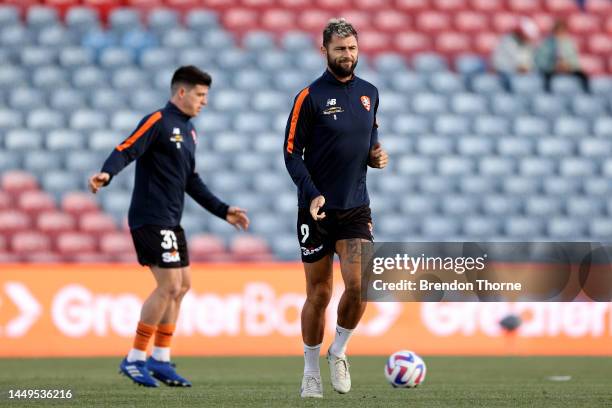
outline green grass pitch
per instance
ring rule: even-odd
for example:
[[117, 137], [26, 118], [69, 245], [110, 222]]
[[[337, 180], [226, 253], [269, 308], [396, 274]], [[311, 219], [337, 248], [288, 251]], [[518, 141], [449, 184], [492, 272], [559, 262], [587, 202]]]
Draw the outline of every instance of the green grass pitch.
[[[194, 388], [180, 389], [163, 386], [157, 389], [147, 389], [135, 386], [126, 378], [118, 375], [119, 358], [57, 359], [0, 359], [0, 407], [74, 406], [79, 407], [309, 407], [518, 407], [593, 407], [612, 406], [612, 358], [574, 357], [425, 357], [428, 369], [426, 382], [416, 389], [394, 389], [387, 384], [383, 375], [384, 357], [350, 357], [353, 388], [349, 394], [340, 395], [332, 391], [326, 361], [321, 359], [324, 393], [323, 400], [303, 400], [298, 396], [301, 377], [302, 357], [227, 357], [213, 358], [177, 357], [175, 361], [180, 372], [194, 382]], [[26, 400], [8, 399], [8, 389], [71, 389], [74, 397], [70, 400]], [[568, 381], [551, 381], [550, 376], [572, 376]]]

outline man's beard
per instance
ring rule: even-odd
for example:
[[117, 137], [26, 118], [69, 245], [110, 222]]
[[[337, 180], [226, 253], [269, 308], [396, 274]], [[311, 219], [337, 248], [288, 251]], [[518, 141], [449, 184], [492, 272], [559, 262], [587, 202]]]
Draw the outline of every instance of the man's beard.
[[341, 63], [337, 63], [329, 58], [329, 55], [327, 59], [329, 69], [331, 70], [334, 75], [340, 78], [344, 78], [352, 76], [358, 62], [357, 58], [350, 68], [347, 69], [342, 66]]

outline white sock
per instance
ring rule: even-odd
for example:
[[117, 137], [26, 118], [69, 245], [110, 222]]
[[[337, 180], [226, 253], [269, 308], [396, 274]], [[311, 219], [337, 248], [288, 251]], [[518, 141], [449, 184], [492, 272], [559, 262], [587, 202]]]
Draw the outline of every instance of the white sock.
[[159, 347], [155, 346], [153, 347], [152, 356], [153, 358], [158, 361], [169, 362], [170, 360], [170, 348], [168, 347]]
[[348, 329], [343, 328], [337, 325], [335, 338], [330, 348], [330, 353], [337, 357], [345, 357], [346, 348], [349, 340], [353, 331]]
[[319, 360], [320, 354], [321, 344], [314, 346], [309, 346], [304, 343], [304, 359], [305, 363], [304, 368], [304, 374], [320, 375], [320, 371]]
[[145, 361], [146, 359], [146, 351], [136, 349], [132, 348], [129, 352], [127, 357], [127, 361], [130, 362], [141, 361]]

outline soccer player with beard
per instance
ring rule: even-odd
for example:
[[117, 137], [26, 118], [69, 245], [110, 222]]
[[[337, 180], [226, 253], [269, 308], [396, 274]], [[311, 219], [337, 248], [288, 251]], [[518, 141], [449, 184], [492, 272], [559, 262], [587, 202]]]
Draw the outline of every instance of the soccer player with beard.
[[388, 162], [388, 156], [378, 142], [376, 115], [379, 102], [378, 88], [353, 74], [358, 61], [358, 33], [345, 19], [331, 19], [324, 30], [321, 51], [327, 60], [327, 68], [323, 75], [297, 95], [287, 124], [284, 146], [284, 155], [286, 166], [298, 189], [298, 211], [297, 232], [304, 264], [306, 283], [306, 298], [301, 317], [305, 364], [300, 396], [321, 398], [323, 394], [319, 366], [319, 358], [325, 324], [325, 311], [330, 301], [333, 284], [333, 255], [338, 252], [345, 289], [338, 306], [335, 338], [327, 353], [333, 389], [340, 393], [347, 393], [352, 385], [345, 353], [348, 341], [364, 312], [367, 304], [361, 299], [361, 241], [373, 241], [371, 213], [366, 185], [367, 167], [384, 168]]

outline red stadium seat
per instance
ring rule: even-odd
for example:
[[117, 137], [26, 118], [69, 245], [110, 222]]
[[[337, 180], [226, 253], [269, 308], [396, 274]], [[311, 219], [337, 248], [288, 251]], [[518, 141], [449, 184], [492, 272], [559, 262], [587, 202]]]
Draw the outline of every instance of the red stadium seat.
[[230, 245], [230, 252], [234, 257], [240, 261], [269, 261], [273, 259], [272, 255], [270, 253], [266, 240], [260, 237], [249, 235], [242, 235], [234, 239]]
[[538, 27], [540, 31], [541, 36], [547, 35], [551, 30], [553, 26], [555, 18], [551, 15], [547, 13], [537, 13], [531, 16], [531, 17]]
[[113, 261], [113, 257], [107, 254], [103, 254], [98, 252], [82, 252], [66, 256], [66, 260], [72, 262], [81, 264], [102, 263], [108, 263]]
[[274, 0], [240, 0], [240, 4], [239, 7], [252, 8], [252, 9], [265, 10], [276, 6], [276, 1]]
[[99, 212], [99, 207], [95, 200], [91, 194], [83, 192], [69, 192], [71, 193], [66, 193], [63, 197], [61, 206], [63, 211], [67, 212], [71, 214], [78, 215], [85, 213], [94, 212]]
[[581, 54], [579, 58], [580, 58], [580, 64], [583, 70], [589, 75], [603, 75], [606, 71], [605, 62], [601, 57], [593, 55], [589, 55]]
[[180, 13], [184, 13], [190, 10], [195, 9], [202, 8], [202, 2], [199, 0], [164, 0], [165, 5], [170, 8], [179, 11]]
[[238, 0], [202, 0], [202, 6], [205, 8], [216, 10], [228, 10], [228, 9], [236, 7], [238, 4]]
[[278, 0], [278, 6], [282, 8], [296, 10], [302, 10], [307, 8], [311, 6], [311, 1], [309, 0]]
[[38, 183], [35, 177], [30, 173], [18, 170], [13, 170], [4, 172], [1, 183], [2, 189], [9, 194], [16, 195], [26, 191], [31, 191], [38, 190]]
[[37, 252], [49, 252], [51, 249], [51, 238], [45, 234], [35, 231], [23, 231], [14, 234], [11, 239], [11, 247], [13, 252], [22, 255]]
[[352, 9], [351, 0], [316, 0], [316, 7], [325, 10], [334, 12], [336, 14], [339, 12], [344, 12], [342, 11]]
[[612, 14], [612, 2], [608, 0], [589, 0], [585, 2], [586, 4], [586, 8], [589, 12], [598, 14], [603, 16]]
[[164, 1], [160, 0], [124, 0], [125, 2], [124, 6], [136, 9], [142, 12], [147, 12], [155, 8], [164, 7]]
[[7, 192], [1, 191], [0, 192], [0, 210], [4, 210], [12, 208], [13, 202], [11, 195], [10, 196]]
[[258, 25], [259, 13], [254, 10], [246, 8], [237, 8], [226, 11], [221, 18], [224, 26], [233, 31], [244, 33], [244, 32], [256, 29]]
[[51, 195], [45, 192], [41, 191], [27, 191], [18, 196], [18, 208], [30, 214], [35, 214], [44, 211], [51, 211], [56, 209], [55, 201]]
[[588, 52], [601, 56], [612, 55], [612, 42], [609, 35], [604, 33], [598, 33], [591, 35], [588, 39]]
[[51, 263], [61, 263], [65, 260], [62, 256], [55, 252], [47, 251], [49, 252], [37, 252], [29, 254], [25, 254], [23, 257], [23, 260], [28, 263], [50, 264]]
[[438, 32], [445, 31], [450, 29], [450, 18], [449, 14], [435, 11], [426, 11], [421, 13], [417, 16], [415, 24], [418, 29], [426, 33], [433, 33]]
[[7, 234], [28, 230], [32, 227], [32, 221], [30, 217], [25, 213], [20, 211], [14, 210], [7, 210], [3, 211], [0, 211], [0, 233]]
[[556, 15], [566, 15], [576, 11], [578, 11], [577, 2], [576, 0], [546, 0], [545, 4], [548, 11]]
[[364, 11], [353, 10], [342, 13], [342, 17], [346, 18], [351, 24], [355, 27], [359, 34], [361, 40], [361, 31], [371, 30], [372, 24], [371, 14]]
[[489, 29], [488, 24], [488, 18], [485, 14], [471, 11], [464, 11], [457, 13], [454, 17], [454, 25], [457, 30], [461, 32], [469, 32], [467, 33], [487, 31]]
[[74, 231], [76, 228], [76, 220], [73, 215], [56, 211], [51, 212], [45, 212], [38, 214], [36, 221], [36, 229], [47, 234], [54, 235], [65, 232]]
[[610, 34], [612, 34], [612, 15], [610, 16], [608, 16], [605, 22], [604, 31]]
[[439, 10], [447, 12], [456, 12], [461, 10], [465, 10], [468, 8], [466, 0], [434, 0], [434, 7]]
[[1, 253], [6, 251], [8, 246], [7, 237], [4, 235], [0, 235], [0, 253]]
[[309, 10], [304, 10], [299, 16], [298, 20], [299, 28], [305, 31], [310, 32], [316, 32], [320, 34], [323, 28], [331, 17], [333, 17], [333, 14], [329, 12], [317, 9], [311, 9]]
[[519, 16], [513, 13], [507, 13], [498, 13], [492, 16], [492, 28], [498, 33], [502, 34], [507, 33], [513, 30], [518, 26], [519, 20]]
[[261, 25], [264, 30], [278, 33], [292, 30], [296, 24], [296, 16], [294, 12], [290, 10], [275, 8], [263, 12], [261, 16]]
[[80, 0], [44, 0], [44, 4], [52, 7], [56, 9], [61, 18], [64, 17], [69, 8], [77, 6], [80, 4]]
[[432, 45], [431, 38], [423, 33], [419, 32], [411, 31], [403, 31], [399, 32], [395, 38], [395, 47], [397, 51], [406, 54], [411, 54], [424, 51], [430, 50]]
[[492, 13], [500, 12], [505, 10], [504, 0], [471, 0], [470, 4], [472, 9], [483, 12]]
[[378, 11], [374, 16], [373, 21], [373, 25], [377, 30], [388, 32], [395, 35], [398, 31], [405, 30], [410, 28], [410, 18], [406, 14], [390, 9]]
[[110, 215], [102, 213], [85, 213], [80, 216], [79, 223], [79, 230], [83, 232], [87, 232], [95, 234], [99, 234], [117, 231], [117, 226], [114, 218]]
[[58, 235], [56, 242], [56, 248], [59, 253], [63, 255], [74, 255], [80, 253], [93, 253], [96, 249], [96, 241], [93, 235], [80, 232], [69, 232]]
[[32, 6], [37, 5], [42, 3], [42, 1], [40, 0], [2, 0], [2, 4], [18, 7], [21, 15], [24, 16], [27, 10]]
[[216, 236], [208, 234], [201, 234], [193, 237], [189, 242], [190, 259], [196, 262], [207, 262], [221, 260], [227, 260], [229, 255], [226, 250], [225, 245], [222, 239]]
[[100, 250], [103, 253], [117, 256], [125, 254], [130, 254], [135, 257], [135, 253], [132, 239], [130, 234], [125, 232], [110, 232], [102, 235], [99, 242]]
[[122, 0], [82, 0], [83, 5], [92, 7], [97, 9], [100, 17], [102, 21], [107, 21], [109, 15], [111, 11], [118, 7], [122, 5]]
[[475, 39], [473, 45], [475, 52], [482, 55], [490, 55], [500, 39], [500, 35], [490, 32], [484, 32], [478, 34]]
[[392, 49], [392, 44], [391, 39], [389, 35], [383, 32], [372, 30], [368, 31], [361, 31], [359, 34], [359, 48], [361, 52], [368, 53], [374, 53], [387, 52]]
[[542, 10], [541, 0], [508, 0], [508, 6], [510, 10], [516, 13], [524, 15], [528, 15], [532, 13], [538, 12]]
[[391, 7], [393, 6], [392, 0], [353, 0], [354, 8], [357, 10], [362, 10], [372, 12]]
[[405, 11], [411, 15], [416, 12], [418, 12], [430, 9], [429, 0], [395, 0], [395, 7], [399, 10]]
[[570, 16], [567, 21], [569, 30], [575, 34], [580, 35], [591, 35], [602, 30], [602, 22], [600, 17], [593, 14], [589, 14], [577, 13]]
[[3, 264], [18, 263], [22, 261], [22, 257], [16, 254], [10, 253], [4, 253], [0, 252], [0, 264]]
[[470, 45], [470, 36], [467, 34], [463, 34], [451, 31], [447, 32], [440, 33], [437, 37], [435, 41], [435, 47], [437, 51], [443, 54], [448, 55], [453, 55], [459, 53], [467, 52], [471, 50]]

